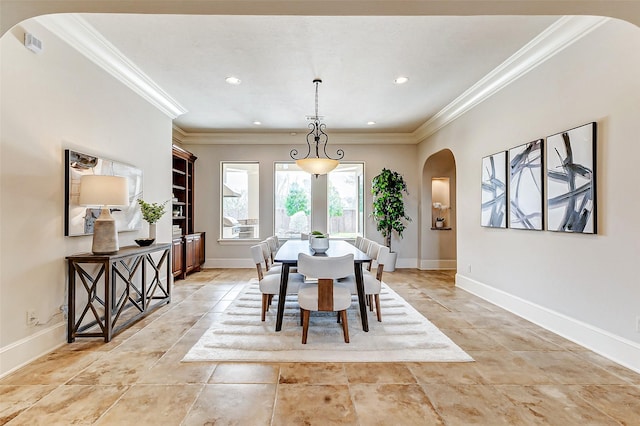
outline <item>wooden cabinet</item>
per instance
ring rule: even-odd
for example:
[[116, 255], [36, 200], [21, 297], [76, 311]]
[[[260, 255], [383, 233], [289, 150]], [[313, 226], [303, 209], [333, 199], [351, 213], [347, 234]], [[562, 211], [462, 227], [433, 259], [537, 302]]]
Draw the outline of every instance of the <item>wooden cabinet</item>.
[[196, 156], [180, 147], [174, 145], [172, 152], [173, 156], [172, 165], [172, 190], [173, 196], [172, 205], [173, 237], [172, 254], [173, 258], [172, 265], [173, 277], [178, 278], [183, 278], [189, 273], [200, 270], [205, 261], [205, 245], [204, 233], [195, 232], [194, 227], [195, 183], [195, 166]]
[[174, 238], [172, 242], [172, 273], [175, 278], [179, 278], [183, 277], [184, 265], [184, 252], [183, 248], [184, 244], [182, 235], [181, 237]]
[[173, 228], [174, 236], [182, 236], [194, 233], [194, 211], [195, 169], [194, 165], [197, 158], [191, 153], [181, 148], [174, 145], [172, 152], [173, 156], [172, 165], [173, 163], [172, 174], [173, 178], [172, 187], [173, 198], [172, 203], [172, 208]]

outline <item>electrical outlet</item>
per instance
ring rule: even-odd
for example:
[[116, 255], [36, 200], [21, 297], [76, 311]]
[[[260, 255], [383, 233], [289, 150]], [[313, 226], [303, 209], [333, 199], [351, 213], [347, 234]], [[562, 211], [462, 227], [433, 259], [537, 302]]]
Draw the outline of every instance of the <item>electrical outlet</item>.
[[640, 333], [640, 317], [639, 315], [636, 319], [636, 332], [639, 333]]
[[472, 268], [471, 264], [468, 264], [467, 267], [467, 272], [470, 273], [472, 269]]
[[37, 325], [38, 321], [37, 315], [35, 310], [31, 309], [27, 311], [27, 316], [26, 320], [27, 326], [33, 326]]

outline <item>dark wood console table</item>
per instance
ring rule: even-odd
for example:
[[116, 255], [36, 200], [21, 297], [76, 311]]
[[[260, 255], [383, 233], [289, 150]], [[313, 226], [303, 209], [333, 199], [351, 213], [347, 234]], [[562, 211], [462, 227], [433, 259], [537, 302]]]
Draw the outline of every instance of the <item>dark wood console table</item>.
[[[115, 334], [153, 310], [171, 301], [171, 243], [151, 245], [147, 247], [129, 246], [121, 248], [115, 255], [96, 255], [88, 253], [67, 256], [68, 268], [68, 343], [74, 342], [76, 337], [103, 337], [105, 342], [109, 342]], [[76, 317], [76, 300], [80, 298], [78, 309], [80, 315]], [[76, 285], [79, 280], [80, 288], [80, 294], [76, 294]], [[160, 274], [165, 268], [165, 275]]]

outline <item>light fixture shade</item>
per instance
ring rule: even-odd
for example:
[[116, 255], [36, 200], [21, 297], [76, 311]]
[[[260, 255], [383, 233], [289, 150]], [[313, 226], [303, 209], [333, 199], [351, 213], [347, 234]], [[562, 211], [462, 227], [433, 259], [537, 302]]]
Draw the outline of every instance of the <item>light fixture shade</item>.
[[129, 204], [129, 198], [127, 178], [118, 176], [94, 175], [82, 175], [80, 183], [80, 189], [79, 204], [87, 206], [125, 206]]
[[303, 170], [311, 174], [318, 175], [323, 175], [328, 173], [333, 170], [339, 165], [339, 161], [337, 160], [326, 158], [307, 158], [303, 159], [296, 160], [296, 165]]

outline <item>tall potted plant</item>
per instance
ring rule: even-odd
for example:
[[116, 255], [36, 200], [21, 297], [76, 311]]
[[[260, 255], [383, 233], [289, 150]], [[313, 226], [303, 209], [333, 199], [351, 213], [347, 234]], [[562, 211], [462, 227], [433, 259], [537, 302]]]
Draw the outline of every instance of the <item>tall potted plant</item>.
[[373, 208], [371, 215], [377, 225], [377, 229], [385, 239], [385, 244], [390, 250], [389, 258], [385, 262], [385, 270], [391, 271], [395, 270], [395, 265], [397, 257], [397, 253], [391, 251], [391, 238], [394, 230], [401, 239], [406, 226], [404, 220], [411, 222], [411, 219], [405, 212], [403, 197], [403, 193], [408, 194], [407, 186], [402, 175], [397, 172], [384, 168], [382, 172], [373, 178], [372, 182]]

